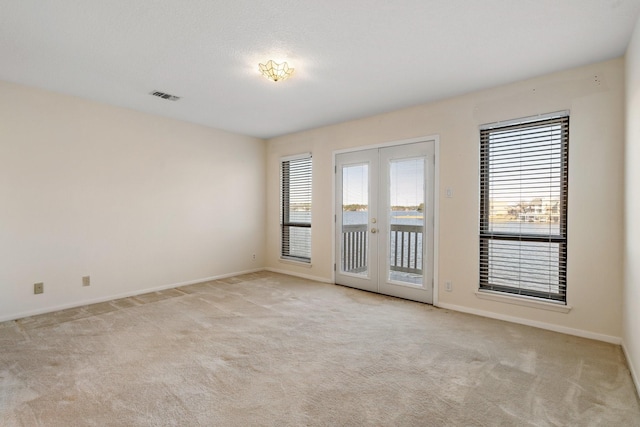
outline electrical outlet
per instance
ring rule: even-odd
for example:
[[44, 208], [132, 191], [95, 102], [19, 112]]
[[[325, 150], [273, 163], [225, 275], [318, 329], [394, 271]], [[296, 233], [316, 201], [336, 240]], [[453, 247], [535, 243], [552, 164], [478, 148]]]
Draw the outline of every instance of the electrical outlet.
[[445, 284], [445, 291], [450, 292], [452, 292], [453, 288], [452, 283], [451, 281], [446, 281]]
[[90, 276], [83, 276], [82, 279], [82, 286], [90, 286]]
[[252, 257], [253, 260], [256, 260], [256, 254], [253, 254]]
[[34, 294], [42, 294], [43, 292], [43, 288], [44, 284], [41, 282], [39, 283], [35, 283], [34, 286]]

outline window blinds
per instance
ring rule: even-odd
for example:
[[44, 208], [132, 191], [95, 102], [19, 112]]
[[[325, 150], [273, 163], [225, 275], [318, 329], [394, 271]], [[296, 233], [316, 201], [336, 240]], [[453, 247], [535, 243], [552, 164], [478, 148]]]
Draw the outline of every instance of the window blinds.
[[480, 289], [504, 292], [566, 302], [568, 162], [569, 117], [565, 115], [537, 120], [485, 128], [480, 133], [480, 267]]
[[310, 263], [311, 255], [311, 208], [312, 186], [312, 159], [310, 155], [305, 155], [304, 157], [282, 160], [281, 165], [281, 257]]

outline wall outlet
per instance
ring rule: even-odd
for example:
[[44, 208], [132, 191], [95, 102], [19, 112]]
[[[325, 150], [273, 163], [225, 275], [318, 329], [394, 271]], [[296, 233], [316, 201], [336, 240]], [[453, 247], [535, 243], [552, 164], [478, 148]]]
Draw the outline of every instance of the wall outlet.
[[43, 292], [43, 288], [44, 284], [41, 282], [39, 283], [35, 283], [34, 286], [34, 294], [42, 294]]
[[253, 260], [256, 260], [256, 254], [253, 254], [252, 257]]
[[90, 286], [90, 276], [83, 276], [82, 279], [82, 286]]
[[452, 283], [451, 281], [446, 281], [445, 284], [445, 291], [450, 292], [452, 292], [453, 288]]

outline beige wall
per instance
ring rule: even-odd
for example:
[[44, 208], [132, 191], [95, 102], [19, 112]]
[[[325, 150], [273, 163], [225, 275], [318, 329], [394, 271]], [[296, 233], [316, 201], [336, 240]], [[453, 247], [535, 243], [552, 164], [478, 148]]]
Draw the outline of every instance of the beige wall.
[[[0, 320], [131, 294], [184, 282], [260, 268], [264, 265], [265, 187], [265, 145], [264, 141], [13, 84], [0, 82], [0, 241]], [[34, 282], [44, 282], [44, 295], [33, 295]], [[91, 275], [92, 286], [82, 287], [80, 278], [85, 275]]]
[[629, 46], [626, 57], [626, 114], [625, 191], [625, 222], [624, 273], [625, 277], [623, 321], [624, 337], [624, 346], [636, 385], [640, 387], [639, 377], [640, 363], [640, 215], [640, 65], [640, 19], [639, 19]]
[[[624, 60], [616, 59], [425, 105], [345, 123], [276, 138], [268, 141], [267, 166], [267, 268], [319, 278], [326, 281], [332, 281], [332, 171], [333, 151], [430, 135], [440, 135], [440, 153], [438, 298], [441, 306], [544, 327], [618, 343], [622, 334], [621, 321], [623, 210]], [[479, 125], [492, 122], [557, 111], [571, 110], [568, 260], [568, 303], [572, 308], [569, 314], [480, 299], [476, 295], [478, 283], [478, 191]], [[313, 183], [312, 268], [307, 268], [280, 262], [278, 258], [279, 239], [278, 214], [278, 158], [306, 151], [313, 152]], [[453, 282], [454, 290], [450, 293], [442, 291], [445, 279]], [[444, 190], [447, 186], [453, 189], [454, 198], [445, 198]]]

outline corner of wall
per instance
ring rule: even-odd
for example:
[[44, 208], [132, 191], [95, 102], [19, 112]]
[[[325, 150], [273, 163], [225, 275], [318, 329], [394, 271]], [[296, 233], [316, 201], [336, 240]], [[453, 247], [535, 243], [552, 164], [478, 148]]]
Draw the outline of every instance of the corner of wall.
[[625, 129], [624, 204], [623, 276], [624, 274], [622, 319], [623, 329], [623, 341], [622, 346], [633, 379], [636, 386], [636, 391], [640, 390], [640, 379], [637, 375], [640, 371], [640, 318], [640, 226], [635, 219], [640, 205], [640, 197], [637, 193], [637, 186], [640, 181], [640, 171], [637, 167], [640, 163], [640, 124], [637, 119], [640, 114], [640, 16], [638, 19], [625, 56], [625, 114], [626, 118]]

